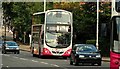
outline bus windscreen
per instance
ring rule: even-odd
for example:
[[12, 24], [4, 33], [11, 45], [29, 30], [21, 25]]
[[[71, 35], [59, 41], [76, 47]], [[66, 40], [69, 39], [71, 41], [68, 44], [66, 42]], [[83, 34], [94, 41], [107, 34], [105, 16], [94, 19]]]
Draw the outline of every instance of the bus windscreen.
[[113, 36], [114, 42], [113, 40], [114, 46], [113, 47], [113, 51], [117, 53], [120, 53], [120, 17], [116, 17], [114, 23], [115, 21], [114, 26], [114, 30], [113, 28], [114, 31]]

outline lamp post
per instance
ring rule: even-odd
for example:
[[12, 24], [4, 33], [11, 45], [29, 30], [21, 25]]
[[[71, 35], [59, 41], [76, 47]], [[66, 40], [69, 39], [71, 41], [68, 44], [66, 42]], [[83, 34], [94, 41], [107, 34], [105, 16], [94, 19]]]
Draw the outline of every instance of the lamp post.
[[46, 0], [44, 0], [44, 13], [46, 10]]
[[5, 46], [6, 36], [6, 20], [4, 15], [3, 19], [4, 29], [5, 27], [4, 32], [4, 44]]
[[99, 48], [98, 40], [99, 36], [98, 38], [99, 30], [99, 0], [97, 0], [97, 24], [96, 37], [96, 46], [98, 50]]

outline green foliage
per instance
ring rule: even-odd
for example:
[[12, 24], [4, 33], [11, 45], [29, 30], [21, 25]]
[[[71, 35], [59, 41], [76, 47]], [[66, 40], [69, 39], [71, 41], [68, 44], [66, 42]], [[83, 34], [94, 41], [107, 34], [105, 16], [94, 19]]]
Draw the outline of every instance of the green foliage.
[[[19, 33], [17, 36], [22, 38], [23, 37], [23, 33], [25, 32], [29, 34], [30, 34], [32, 22], [32, 14], [36, 12], [40, 12], [43, 11], [43, 3], [41, 2], [35, 2], [37, 3], [31, 2], [12, 2], [8, 3], [7, 2], [3, 3], [4, 16], [5, 18], [10, 17], [11, 18], [11, 22], [10, 20], [8, 21], [12, 23], [11, 24], [14, 28], [15, 26], [15, 30]], [[28, 36], [28, 35], [26, 37], [30, 38]]]
[[[87, 2], [83, 4], [80, 4], [80, 2], [53, 2], [55, 3], [51, 2], [47, 2], [46, 5], [47, 3], [47, 10], [50, 9], [54, 9], [54, 8], [58, 9], [62, 9], [67, 10], [73, 13], [73, 15], [74, 35], [76, 35], [76, 38], [74, 38], [75, 43], [80, 43], [93, 42], [94, 44], [94, 41], [90, 41], [88, 40], [96, 39], [96, 25], [97, 21], [96, 16], [97, 18], [96, 13], [97, 15], [96, 11], [97, 7], [96, 8], [96, 3], [94, 2], [88, 2], [87, 4]], [[34, 13], [43, 11], [43, 6], [44, 8], [43, 2], [24, 2], [26, 3], [22, 2], [11, 2], [9, 3], [3, 3], [4, 15], [4, 16], [9, 17], [10, 17], [9, 21], [10, 21], [12, 26], [14, 26], [19, 33], [19, 36], [22, 37], [23, 37], [23, 33], [25, 30], [28, 34], [29, 33], [31, 29], [32, 19], [32, 14]], [[111, 11], [110, 6], [112, 4], [108, 3], [100, 3], [100, 8], [101, 12], [100, 13], [100, 17], [99, 24], [104, 23], [108, 23], [110, 20], [110, 16], [111, 12], [109, 11]], [[40, 23], [41, 21], [37, 19], [36, 21], [35, 19], [36, 23]]]
[[86, 40], [86, 44], [94, 44], [95, 45], [96, 44], [96, 40]]
[[110, 43], [109, 39], [105, 38], [99, 38], [99, 48], [101, 51], [101, 55], [105, 57], [109, 57], [110, 55], [110, 47], [109, 43]]

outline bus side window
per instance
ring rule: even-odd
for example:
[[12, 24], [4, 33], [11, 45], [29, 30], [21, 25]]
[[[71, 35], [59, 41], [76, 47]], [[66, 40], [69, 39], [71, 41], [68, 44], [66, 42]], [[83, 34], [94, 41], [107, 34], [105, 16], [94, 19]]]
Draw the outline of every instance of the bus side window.
[[41, 38], [41, 42], [43, 45], [44, 41], [44, 33], [42, 33]]

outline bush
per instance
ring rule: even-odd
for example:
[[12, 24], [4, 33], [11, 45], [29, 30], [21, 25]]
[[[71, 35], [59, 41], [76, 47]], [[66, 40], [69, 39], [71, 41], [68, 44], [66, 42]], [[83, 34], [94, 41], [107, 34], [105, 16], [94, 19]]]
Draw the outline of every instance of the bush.
[[92, 44], [96, 45], [96, 40], [86, 40], [86, 44]]
[[107, 57], [111, 56], [110, 55], [110, 47], [109, 42], [110, 44], [109, 40], [108, 40], [105, 38], [100, 38], [99, 44], [99, 48], [101, 51], [102, 56]]

